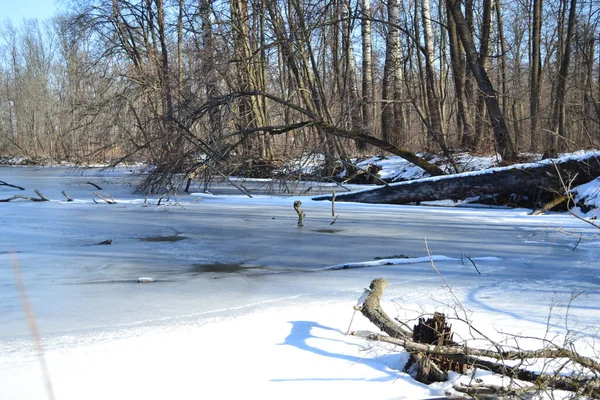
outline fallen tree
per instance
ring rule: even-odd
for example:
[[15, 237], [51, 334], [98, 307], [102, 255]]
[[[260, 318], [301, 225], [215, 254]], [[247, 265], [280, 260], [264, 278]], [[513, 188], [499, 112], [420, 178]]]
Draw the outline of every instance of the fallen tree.
[[13, 200], [19, 199], [31, 201], [36, 202], [45, 202], [50, 200], [44, 196], [40, 191], [36, 189], [36, 190], [33, 191], [38, 195], [37, 199], [36, 197], [25, 196], [21, 195], [15, 195], [9, 198], [4, 199], [0, 199], [0, 202], [9, 202]]
[[[473, 348], [453, 341], [450, 329], [443, 314], [436, 313], [430, 319], [420, 318], [412, 332], [406, 329], [408, 325], [404, 323], [400, 324], [385, 313], [381, 306], [380, 300], [388, 283], [384, 278], [377, 278], [371, 282], [368, 294], [362, 303], [354, 308], [359, 311], [385, 334], [371, 334], [366, 337], [370, 340], [381, 341], [400, 346], [408, 352], [411, 357], [405, 368], [418, 381], [428, 384], [437, 381], [444, 381], [448, 379], [448, 371], [452, 370], [464, 374], [469, 369], [483, 369], [509, 378], [531, 383], [527, 390], [544, 390], [548, 388], [571, 391], [580, 396], [600, 397], [600, 363], [596, 360], [581, 355], [570, 348], [558, 346], [551, 343], [540, 349], [534, 350], [526, 350], [507, 348], [495, 342], [490, 342], [490, 349]], [[561, 366], [559, 370], [544, 368], [542, 373], [519, 367], [529, 361], [541, 359], [561, 359]], [[477, 394], [485, 391], [497, 394], [511, 393], [511, 388], [481, 385], [471, 386], [461, 386], [455, 385], [455, 390], [470, 394]], [[560, 373], [568, 364], [575, 372], [568, 374]]]
[[[556, 159], [551, 159], [529, 164], [522, 164], [505, 167], [495, 168], [488, 170], [427, 178], [419, 180], [390, 184], [372, 189], [338, 194], [336, 200], [369, 203], [405, 204], [439, 200], [461, 200], [472, 197], [503, 194], [507, 195], [518, 194], [517, 198], [526, 199], [532, 203], [565, 195], [563, 187], [570, 187], [588, 182], [600, 175], [600, 153], [595, 152], [582, 155]], [[313, 200], [331, 200], [331, 196], [313, 197]]]

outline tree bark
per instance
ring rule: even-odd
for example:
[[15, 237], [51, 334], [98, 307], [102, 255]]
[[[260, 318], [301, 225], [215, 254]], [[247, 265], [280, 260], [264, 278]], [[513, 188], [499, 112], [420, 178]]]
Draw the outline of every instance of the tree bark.
[[473, 129], [468, 109], [469, 109], [466, 93], [466, 63], [463, 50], [456, 31], [456, 25], [447, 4], [447, 12], [450, 58], [457, 106], [457, 115], [456, 120], [459, 139], [462, 146], [468, 149], [472, 149], [473, 139]]
[[530, 135], [530, 151], [537, 152], [537, 143], [539, 135], [539, 116], [541, 85], [541, 76], [542, 72], [541, 63], [541, 36], [542, 14], [542, 4], [543, 0], [533, 0], [533, 15], [532, 28], [531, 51], [530, 84], [530, 116], [531, 120]]
[[389, 24], [386, 39], [386, 52], [383, 75], [382, 92], [383, 108], [381, 114], [381, 128], [383, 141], [397, 145], [400, 143], [398, 132], [398, 125], [395, 120], [394, 106], [395, 94], [396, 92], [395, 87], [401, 83], [396, 81], [397, 73], [397, 69], [401, 68], [400, 45], [399, 29], [398, 28], [400, 20], [400, 4], [399, 0], [390, 0], [388, 3], [388, 18]]
[[[370, 0], [362, 0], [362, 23], [361, 27], [362, 37], [362, 118], [363, 128], [370, 133], [373, 129], [373, 80], [372, 57], [372, 44], [371, 15]], [[364, 148], [363, 142], [357, 142], [358, 147], [362, 149]]]
[[[368, 190], [338, 194], [336, 198], [338, 202], [350, 201], [354, 202], [400, 204], [416, 203], [426, 201], [449, 200], [459, 200], [482, 195], [519, 193], [526, 195], [533, 199], [543, 192], [552, 193], [564, 193], [563, 181], [573, 186], [588, 182], [600, 175], [600, 153], [591, 153], [584, 157], [573, 157], [568, 159], [554, 160], [546, 160], [536, 163], [497, 168], [488, 173], [465, 173], [415, 181], [402, 182]], [[329, 195], [312, 198], [316, 200], [330, 200]]]
[[575, 29], [576, 17], [577, 0], [571, 0], [564, 47], [556, 86], [556, 97], [554, 101], [553, 126], [552, 135], [549, 148], [546, 149], [551, 156], [556, 156], [559, 150], [559, 137], [563, 143], [567, 140], [566, 118], [566, 86], [569, 70], [571, 56], [571, 44]]
[[514, 150], [507, 126], [499, 105], [495, 90], [484, 67], [480, 58], [477, 53], [471, 32], [461, 10], [461, 2], [458, 0], [446, 0], [449, 9], [456, 23], [457, 31], [465, 50], [468, 64], [478, 84], [480, 90], [485, 97], [485, 101], [494, 135], [497, 151], [505, 161], [513, 161], [517, 156]]
[[[483, 0], [482, 21], [480, 28], [480, 39], [479, 58], [481, 65], [481, 67], [487, 71], [489, 67], [490, 38], [492, 21], [492, 0]], [[475, 133], [473, 146], [472, 150], [477, 150], [481, 143], [487, 127], [486, 120], [487, 109], [486, 106], [486, 93], [480, 92], [477, 97], [476, 112]]]

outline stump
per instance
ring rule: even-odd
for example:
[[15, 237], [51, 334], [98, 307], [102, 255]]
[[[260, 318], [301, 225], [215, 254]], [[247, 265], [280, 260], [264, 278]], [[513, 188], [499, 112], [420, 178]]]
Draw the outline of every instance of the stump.
[[[428, 383], [442, 380], [440, 375], [440, 371], [454, 371], [463, 374], [467, 372], [468, 368], [468, 364], [460, 362], [441, 356], [429, 356], [422, 353], [412, 354], [404, 370], [411, 372], [419, 382]], [[435, 312], [432, 318], [419, 318], [418, 324], [413, 329], [412, 340], [417, 343], [431, 344], [438, 346], [454, 346], [458, 344], [452, 340], [451, 325], [447, 324], [444, 313]], [[432, 365], [423, 362], [425, 357]]]

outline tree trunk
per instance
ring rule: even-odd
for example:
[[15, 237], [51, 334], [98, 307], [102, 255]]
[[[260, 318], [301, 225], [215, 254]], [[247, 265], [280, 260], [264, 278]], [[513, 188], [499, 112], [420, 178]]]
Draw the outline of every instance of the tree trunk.
[[[335, 200], [340, 202], [349, 201], [356, 202], [398, 204], [417, 203], [425, 201], [450, 200], [455, 201], [477, 196], [497, 194], [515, 194], [529, 196], [530, 201], [534, 201], [542, 193], [547, 193], [554, 197], [556, 193], [565, 193], [563, 182], [569, 182], [570, 185], [575, 186], [591, 181], [600, 175], [600, 153], [591, 153], [585, 157], [577, 156], [569, 159], [547, 160], [537, 163], [498, 168], [489, 173], [476, 174], [465, 173], [440, 177], [434, 180], [429, 179], [396, 183], [368, 190], [338, 194]], [[321, 196], [312, 199], [317, 200], [328, 200], [331, 196]]]
[[[370, 0], [362, 0], [362, 23], [361, 27], [362, 39], [362, 118], [363, 129], [374, 134], [373, 129], [373, 80], [372, 57], [372, 48], [371, 15]], [[357, 144], [359, 148], [364, 149], [364, 143], [359, 141]]]
[[456, 120], [459, 139], [461, 146], [468, 149], [472, 149], [473, 141], [473, 130], [468, 109], [468, 104], [466, 96], [466, 63], [462, 46], [457, 35], [455, 22], [449, 9], [447, 7], [448, 34], [449, 38], [450, 58], [453, 75], [453, 79], [457, 106], [457, 113]]
[[[479, 58], [481, 65], [481, 67], [487, 71], [489, 67], [489, 49], [491, 29], [492, 7], [492, 0], [483, 0], [482, 21], [480, 28], [480, 43]], [[482, 92], [479, 92], [477, 97], [475, 131], [473, 150], [477, 150], [482, 142], [487, 127], [486, 118], [487, 111], [486, 106], [486, 94]]]
[[499, 106], [495, 90], [481, 61], [476, 50], [472, 35], [465, 20], [461, 10], [461, 4], [459, 0], [446, 0], [457, 26], [457, 32], [465, 50], [468, 64], [478, 84], [480, 90], [485, 97], [485, 101], [493, 130], [497, 151], [505, 161], [512, 161], [517, 157], [502, 113]]
[[562, 139], [563, 145], [567, 138], [566, 119], [566, 109], [565, 105], [566, 99], [566, 85], [569, 73], [569, 69], [571, 54], [571, 44], [575, 29], [576, 17], [577, 0], [571, 0], [568, 20], [567, 29], [559, 72], [557, 79], [556, 92], [554, 102], [553, 124], [552, 135], [549, 148], [547, 150], [551, 156], [556, 156], [561, 149], [559, 147], [559, 138]]
[[542, 0], [533, 0], [533, 12], [531, 48], [530, 99], [530, 116], [531, 120], [530, 133], [530, 152], [537, 152], [537, 143], [539, 136], [539, 116], [541, 92], [541, 76], [542, 72], [541, 63], [541, 40], [542, 8]]
[[388, 3], [388, 19], [389, 23], [386, 39], [386, 55], [383, 74], [382, 99], [384, 101], [381, 116], [381, 123], [382, 137], [383, 141], [397, 145], [399, 144], [398, 126], [395, 120], [394, 107], [393, 101], [397, 99], [394, 98], [396, 82], [397, 69], [401, 68], [400, 41], [398, 26], [400, 21], [400, 0], [390, 0]]

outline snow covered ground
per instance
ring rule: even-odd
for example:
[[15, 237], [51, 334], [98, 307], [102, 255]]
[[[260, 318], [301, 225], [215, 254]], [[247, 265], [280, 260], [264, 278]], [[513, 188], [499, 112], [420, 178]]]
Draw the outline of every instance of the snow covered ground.
[[[0, 168], [0, 180], [28, 188], [23, 192], [0, 185], [0, 199], [19, 194], [35, 196], [31, 190], [38, 187], [52, 202], [13, 201], [0, 206], [0, 399], [48, 399], [40, 357], [28, 325], [35, 319], [55, 399], [199, 399], [271, 398], [422, 399], [445, 395], [455, 381], [471, 379], [452, 374], [451, 381], [427, 386], [416, 382], [401, 370], [408, 357], [400, 349], [362, 339], [363, 333], [377, 330], [358, 313], [352, 321], [353, 307], [373, 278], [383, 277], [391, 281], [383, 300], [389, 315], [405, 319], [436, 311], [468, 318], [484, 333], [497, 340], [515, 344], [515, 335], [550, 338], [560, 343], [567, 333], [578, 338], [577, 347], [585, 354], [592, 355], [600, 313], [600, 241], [596, 227], [565, 214], [526, 216], [530, 210], [348, 204], [336, 204], [337, 221], [332, 226], [331, 203], [310, 201], [310, 197], [184, 195], [158, 207], [156, 197], [145, 200], [132, 194], [131, 171], [100, 172], [91, 170], [73, 172], [60, 168]], [[117, 204], [94, 203], [92, 181], [116, 198]], [[302, 200], [306, 226], [298, 228], [292, 202]], [[457, 320], [452, 325], [459, 338], [469, 339], [470, 331]], [[25, 293], [35, 318], [28, 318], [22, 301]], [[533, 339], [518, 339], [519, 347], [538, 347]], [[598, 193], [596, 184], [591, 184], [579, 193]], [[476, 376], [490, 382], [496, 378], [479, 371]], [[66, 202], [60, 193], [63, 189], [76, 201]], [[152, 283], [138, 284], [139, 277], [153, 278]], [[20, 275], [25, 291], [17, 289]], [[111, 239], [111, 245], [96, 244]], [[358, 335], [345, 335], [349, 329]]]

